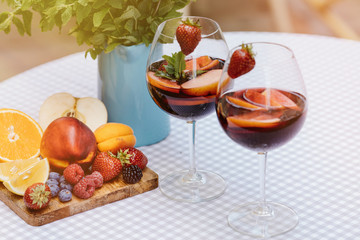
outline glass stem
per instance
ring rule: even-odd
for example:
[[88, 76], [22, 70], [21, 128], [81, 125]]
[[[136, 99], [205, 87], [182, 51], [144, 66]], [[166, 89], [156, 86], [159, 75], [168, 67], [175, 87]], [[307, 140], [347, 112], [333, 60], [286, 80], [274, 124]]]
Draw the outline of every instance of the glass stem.
[[198, 176], [196, 171], [196, 167], [195, 148], [195, 133], [196, 121], [194, 120], [190, 121], [187, 121], [188, 126], [189, 144], [189, 171], [186, 177], [187, 179], [185, 180], [190, 181], [196, 181], [198, 180]]
[[256, 208], [256, 214], [265, 216], [273, 214], [270, 208], [268, 206], [266, 202], [266, 180], [267, 160], [267, 152], [260, 152], [258, 153], [259, 167], [260, 193], [259, 206], [257, 210]]

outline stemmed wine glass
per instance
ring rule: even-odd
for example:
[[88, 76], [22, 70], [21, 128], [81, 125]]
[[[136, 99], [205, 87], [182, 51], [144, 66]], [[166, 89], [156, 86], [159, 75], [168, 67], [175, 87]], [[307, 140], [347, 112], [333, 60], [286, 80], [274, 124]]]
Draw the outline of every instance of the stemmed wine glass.
[[189, 129], [189, 144], [190, 162], [189, 169], [175, 172], [168, 175], [160, 181], [159, 187], [162, 192], [171, 199], [188, 202], [198, 202], [210, 200], [222, 195], [226, 187], [224, 179], [219, 175], [209, 171], [197, 170], [195, 158], [195, 122], [215, 111], [215, 97], [225, 59], [228, 53], [228, 48], [219, 25], [209, 18], [191, 16], [171, 19], [161, 23], [158, 27], [154, 37], [147, 64], [146, 74], [149, 93], [156, 104], [163, 110], [172, 116], [186, 121]]
[[276, 43], [260, 42], [239, 45], [230, 51], [224, 66], [222, 76], [218, 88], [216, 100], [216, 110], [218, 119], [225, 133], [235, 142], [246, 148], [257, 152], [259, 160], [260, 180], [260, 198], [258, 202], [252, 203], [246, 203], [233, 209], [228, 216], [228, 223], [234, 229], [245, 234], [256, 237], [271, 237], [288, 231], [294, 228], [298, 222], [298, 216], [294, 210], [279, 203], [267, 202], [265, 198], [265, 187], [267, 156], [268, 151], [280, 147], [292, 139], [300, 130], [304, 122], [307, 110], [307, 103], [305, 85], [293, 52], [287, 47]]

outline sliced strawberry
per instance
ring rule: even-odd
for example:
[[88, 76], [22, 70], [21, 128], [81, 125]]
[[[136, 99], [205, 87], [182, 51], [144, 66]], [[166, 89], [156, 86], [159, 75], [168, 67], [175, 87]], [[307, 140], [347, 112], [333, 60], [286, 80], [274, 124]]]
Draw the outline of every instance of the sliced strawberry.
[[241, 49], [234, 51], [230, 59], [230, 62], [228, 68], [228, 75], [232, 78], [236, 78], [247, 73], [253, 69], [255, 65], [255, 61], [254, 54], [252, 50], [252, 46], [249, 44], [242, 44], [242, 45]]
[[190, 19], [188, 18], [179, 25], [176, 30], [176, 37], [179, 44], [182, 52], [186, 55], [188, 55], [193, 52], [199, 43], [201, 39], [201, 31], [200, 26], [198, 22], [194, 22]]

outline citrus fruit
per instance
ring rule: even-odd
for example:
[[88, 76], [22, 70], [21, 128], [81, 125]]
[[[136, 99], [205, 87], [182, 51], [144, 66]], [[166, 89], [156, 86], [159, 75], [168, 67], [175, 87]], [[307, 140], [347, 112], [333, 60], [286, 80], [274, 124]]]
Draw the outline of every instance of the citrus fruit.
[[40, 156], [40, 145], [42, 134], [42, 130], [39, 124], [32, 118], [26, 114], [18, 110], [12, 109], [0, 109], [0, 143], [1, 141], [0, 150], [0, 162], [7, 162], [20, 159], [28, 159]]
[[0, 163], [0, 181], [7, 181], [9, 180], [17, 174], [31, 167], [40, 161], [40, 158], [29, 158], [31, 159], [26, 159], [16, 160], [8, 162]]
[[3, 182], [4, 186], [10, 191], [18, 195], [19, 195], [23, 196], [25, 192], [28, 187], [35, 183], [45, 183], [48, 178], [49, 172], [50, 169], [48, 160], [45, 158], [43, 159], [42, 159], [36, 163], [21, 171], [20, 171], [11, 178], [8, 180]]

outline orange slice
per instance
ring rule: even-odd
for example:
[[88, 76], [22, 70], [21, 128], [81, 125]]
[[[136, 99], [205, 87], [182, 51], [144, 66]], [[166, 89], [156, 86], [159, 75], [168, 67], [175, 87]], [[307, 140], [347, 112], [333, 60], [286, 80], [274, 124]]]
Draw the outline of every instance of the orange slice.
[[0, 163], [0, 181], [7, 181], [9, 180], [17, 174], [21, 172], [26, 169], [30, 168], [41, 160], [40, 158], [29, 158], [31, 159], [26, 159], [16, 160], [9, 162]]
[[244, 97], [250, 102], [256, 104], [261, 105], [265, 107], [277, 107], [282, 108], [283, 106], [277, 102], [272, 99], [273, 98], [268, 98], [266, 94], [263, 94], [266, 90], [261, 93], [255, 89], [248, 89], [247, 91], [246, 89], [245, 95]]
[[251, 109], [263, 109], [259, 106], [257, 106], [241, 99], [239, 98], [228, 96], [226, 96], [228, 102], [230, 102], [240, 107]]
[[42, 130], [39, 124], [32, 118], [26, 114], [20, 111], [12, 109], [0, 109], [0, 162], [7, 162], [15, 160], [24, 159], [28, 159], [38, 157], [40, 154], [40, 145], [42, 134]]
[[267, 89], [262, 92], [262, 94], [266, 97], [268, 97], [270, 92], [270, 97], [271, 101], [278, 104], [278, 105], [300, 111], [300, 109], [295, 102], [279, 91], [274, 89]]
[[273, 116], [269, 114], [263, 114], [255, 112], [247, 113], [249, 114], [231, 116], [227, 117], [227, 120], [230, 127], [235, 127], [252, 128], [250, 127], [259, 128], [272, 128], [277, 126], [280, 122], [280, 118], [276, 116]]
[[25, 192], [25, 191], [31, 184], [42, 182], [40, 183], [45, 183], [48, 178], [50, 169], [48, 160], [45, 158], [30, 166], [17, 173], [11, 178], [8, 180], [3, 182], [4, 185], [7, 189], [15, 194], [23, 196]]
[[152, 85], [156, 87], [166, 91], [175, 93], [179, 93], [180, 89], [180, 85], [179, 85], [175, 82], [156, 76], [154, 72], [148, 72], [147, 75], [148, 82]]

